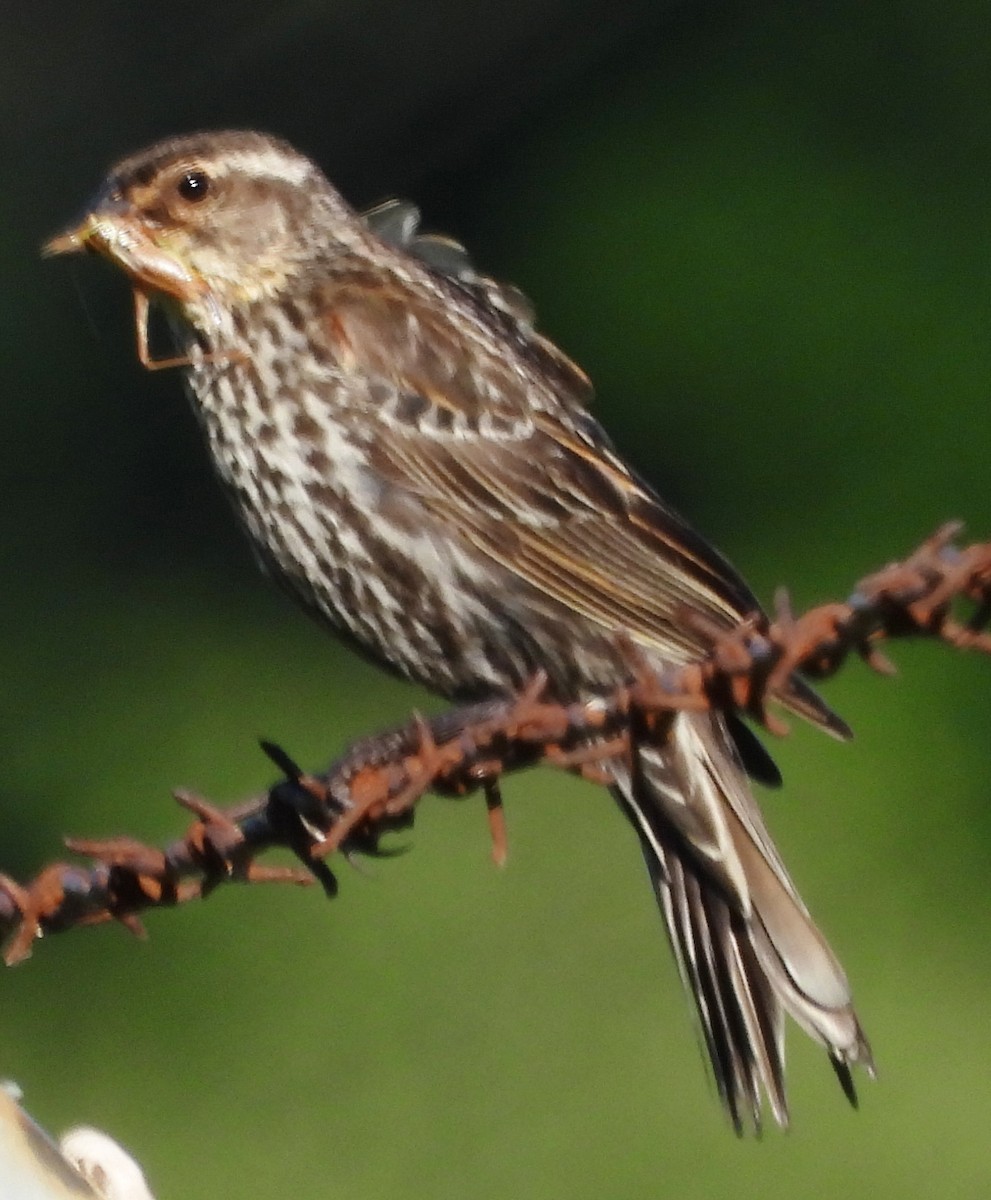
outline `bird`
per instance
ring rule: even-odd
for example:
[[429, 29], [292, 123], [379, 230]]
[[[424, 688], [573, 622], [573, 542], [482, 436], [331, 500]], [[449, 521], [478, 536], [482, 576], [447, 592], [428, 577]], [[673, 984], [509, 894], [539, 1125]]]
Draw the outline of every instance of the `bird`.
[[[215, 468], [263, 568], [307, 611], [368, 658], [456, 703], [513, 695], [541, 672], [551, 697], [571, 702], [628, 680], [631, 650], [657, 670], [696, 660], [708, 650], [699, 622], [728, 630], [761, 607], [742, 577], [624, 460], [590, 409], [592, 386], [584, 371], [536, 328], [533, 309], [522, 293], [479, 272], [460, 242], [421, 230], [417, 207], [395, 199], [363, 213], [347, 203], [314, 161], [276, 136], [246, 130], [193, 133], [163, 140], [113, 165], [80, 219], [45, 244], [44, 254], [92, 251], [124, 270], [133, 291], [138, 357], [147, 368], [181, 368]], [[613, 796], [635, 831], [684, 986], [692, 996], [718, 1095], [736, 1133], [761, 1130], [767, 1111], [781, 1127], [790, 1121], [785, 1074], [785, 1015], [823, 1047], [848, 1098], [855, 1104], [854, 1065], [874, 1076], [873, 1061], [844, 970], [800, 898], [768, 831], [750, 784], [781, 782], [776, 767], [755, 734], [738, 719], [716, 711], [684, 712], [664, 739], [642, 732], [629, 753], [603, 764]], [[790, 691], [791, 705], [839, 737], [850, 731], [797, 676]], [[173, 356], [155, 358], [149, 338], [149, 311], [164, 311], [176, 343]]]

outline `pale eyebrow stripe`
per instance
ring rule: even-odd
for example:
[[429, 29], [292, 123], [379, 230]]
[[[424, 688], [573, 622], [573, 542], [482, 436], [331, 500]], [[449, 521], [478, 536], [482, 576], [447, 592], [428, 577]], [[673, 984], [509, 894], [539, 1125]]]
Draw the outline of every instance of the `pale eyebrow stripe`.
[[241, 172], [253, 177], [265, 176], [290, 184], [297, 185], [303, 182], [313, 174], [315, 168], [308, 160], [300, 156], [290, 156], [276, 150], [260, 149], [254, 150], [244, 149], [227, 153], [216, 165], [217, 174], [225, 174], [231, 172]]

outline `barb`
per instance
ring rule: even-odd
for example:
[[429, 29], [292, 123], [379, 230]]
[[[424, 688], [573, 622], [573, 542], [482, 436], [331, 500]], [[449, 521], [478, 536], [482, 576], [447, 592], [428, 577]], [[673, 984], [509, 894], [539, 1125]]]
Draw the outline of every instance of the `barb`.
[[[681, 709], [737, 711], [779, 736], [789, 730], [772, 705], [823, 721], [824, 710], [795, 673], [821, 679], [838, 671], [853, 652], [879, 674], [894, 671], [879, 646], [894, 638], [931, 637], [958, 648], [991, 654], [991, 543], [956, 546], [960, 524], [946, 524], [907, 558], [862, 579], [845, 602], [824, 604], [796, 617], [783, 590], [775, 599], [774, 619], [757, 614], [731, 629], [695, 624], [711, 645], [704, 659], [658, 673], [629, 639], [620, 640], [631, 674], [624, 687], [569, 704], [556, 701], [539, 673], [519, 696], [454, 709], [430, 720], [416, 714], [409, 724], [359, 741], [324, 772], [309, 775], [280, 746], [264, 741], [261, 749], [285, 776], [265, 793], [233, 807], [220, 808], [190, 793], [176, 793], [175, 800], [196, 818], [182, 837], [161, 850], [124, 837], [101, 841], [68, 839], [67, 848], [92, 860], [90, 867], [56, 861], [24, 885], [0, 874], [0, 936], [7, 938], [4, 958], [9, 966], [28, 957], [37, 937], [115, 919], [137, 936], [144, 936], [140, 913], [203, 898], [223, 882], [318, 884], [332, 898], [338, 886], [326, 859], [338, 850], [348, 859], [394, 853], [379, 846], [383, 833], [411, 825], [416, 804], [428, 791], [455, 797], [484, 792], [495, 861], [505, 862], [506, 844], [499, 780], [507, 774], [544, 763], [602, 783], [610, 781], [603, 762], [628, 752], [630, 730], [648, 725], [661, 737]], [[256, 860], [275, 845], [288, 848], [300, 863], [298, 868], [267, 867]], [[846, 725], [826, 712], [827, 728], [842, 736]], [[961, 600], [972, 607], [965, 621], [953, 614]]]

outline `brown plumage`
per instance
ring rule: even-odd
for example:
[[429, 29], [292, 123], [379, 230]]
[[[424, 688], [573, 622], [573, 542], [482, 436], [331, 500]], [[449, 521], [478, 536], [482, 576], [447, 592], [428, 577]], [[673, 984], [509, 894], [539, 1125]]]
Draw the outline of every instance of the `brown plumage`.
[[[173, 321], [188, 384], [217, 468], [264, 566], [307, 609], [391, 669], [453, 698], [476, 698], [517, 689], [540, 667], [560, 698], [607, 688], [625, 677], [624, 637], [657, 664], [685, 661], [705, 650], [686, 609], [727, 627], [758, 606], [735, 570], [630, 470], [587, 410], [592, 388], [579, 368], [534, 330], [531, 308], [520, 294], [479, 275], [457, 242], [418, 234], [416, 209], [394, 202], [363, 215], [354, 214], [311, 162], [281, 142], [256, 133], [209, 133], [164, 142], [117, 164], [80, 225], [48, 244], [49, 252], [93, 248], [123, 267], [135, 288], [140, 354], [151, 367], [145, 327], [149, 302], [162, 303]], [[636, 829], [684, 982], [694, 997], [717, 1085], [735, 1127], [760, 1126], [765, 1095], [776, 1121], [787, 1122], [782, 1015], [787, 1012], [826, 1049], [848, 1095], [853, 1098], [850, 1065], [873, 1066], [843, 971], [794, 890], [751, 793], [744, 764], [765, 781], [776, 773], [754, 737], [717, 714], [683, 714], [668, 745], [639, 744], [634, 761], [611, 763], [614, 795]], [[838, 734], [845, 727], [796, 679], [792, 703]]]

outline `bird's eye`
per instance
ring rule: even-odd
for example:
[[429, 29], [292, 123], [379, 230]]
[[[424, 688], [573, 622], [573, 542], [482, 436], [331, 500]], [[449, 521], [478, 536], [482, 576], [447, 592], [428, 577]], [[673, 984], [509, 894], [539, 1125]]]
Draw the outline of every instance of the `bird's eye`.
[[179, 197], [188, 202], [199, 202], [208, 195], [210, 188], [210, 180], [206, 173], [199, 169], [192, 169], [185, 172], [178, 181], [176, 186]]

